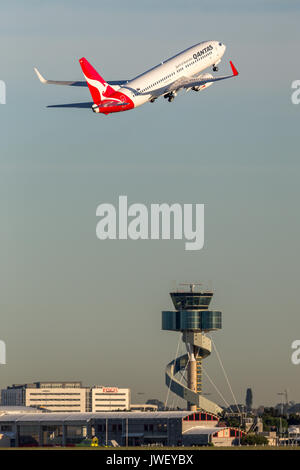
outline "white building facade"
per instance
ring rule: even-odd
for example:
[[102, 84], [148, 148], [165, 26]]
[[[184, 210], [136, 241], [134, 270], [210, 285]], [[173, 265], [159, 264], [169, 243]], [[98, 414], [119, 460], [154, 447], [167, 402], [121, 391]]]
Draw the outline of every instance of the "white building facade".
[[54, 412], [85, 412], [87, 407], [87, 389], [82, 386], [81, 382], [36, 382], [34, 383], [13, 385], [4, 390], [1, 391], [1, 404], [5, 406], [22, 406], [33, 407]]
[[101, 386], [96, 386], [91, 389], [91, 412], [112, 411], [123, 411], [130, 410], [130, 389], [126, 388], [111, 387]]
[[21, 406], [34, 407], [45, 411], [70, 413], [73, 412], [92, 412], [115, 411], [125, 411], [130, 410], [130, 389], [111, 386], [103, 386], [83, 387], [81, 382], [34, 382], [36, 383], [12, 385], [1, 391], [1, 404], [5, 406]]
[[86, 388], [52, 388], [30, 389], [26, 389], [25, 406], [44, 408], [49, 411], [56, 412], [86, 412]]

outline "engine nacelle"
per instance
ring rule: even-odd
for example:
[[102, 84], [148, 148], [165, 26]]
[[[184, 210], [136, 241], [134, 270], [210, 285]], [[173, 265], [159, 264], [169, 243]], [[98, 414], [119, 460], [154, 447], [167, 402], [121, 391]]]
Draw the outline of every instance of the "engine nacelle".
[[[193, 85], [192, 90], [197, 91], [204, 90], [213, 84], [213, 82], [209, 82], [199, 86], [194, 86]], [[208, 80], [214, 77], [209, 73], [203, 73], [203, 74], [198, 76], [197, 79], [202, 80]]]
[[[213, 84], [213, 82], [209, 82], [200, 86], [196, 86], [192, 87], [192, 90], [197, 91], [199, 91], [207, 88]], [[213, 75], [212, 75], [208, 73], [204, 73], [206, 74], [199, 75], [197, 78], [197, 79], [202, 80], [207, 80], [213, 78]]]

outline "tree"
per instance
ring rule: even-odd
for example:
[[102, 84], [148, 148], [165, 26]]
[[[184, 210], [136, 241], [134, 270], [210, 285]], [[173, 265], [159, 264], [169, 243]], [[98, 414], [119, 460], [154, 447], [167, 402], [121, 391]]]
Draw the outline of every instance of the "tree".
[[288, 424], [287, 420], [285, 416], [281, 414], [280, 409], [272, 407], [268, 408], [265, 408], [263, 413], [261, 417], [263, 421], [263, 427], [264, 431], [275, 431], [281, 429], [284, 431], [288, 428]]
[[290, 425], [300, 425], [300, 416], [295, 414], [291, 414], [290, 416], [289, 414], [288, 423]]
[[268, 443], [268, 441], [266, 437], [258, 434], [248, 434], [241, 437], [241, 445], [267, 445]]
[[250, 412], [252, 410], [253, 400], [253, 396], [252, 389], [250, 388], [248, 388], [246, 392], [246, 398], [245, 402], [246, 402], [247, 411]]
[[237, 417], [233, 416], [234, 417], [228, 416], [225, 418], [225, 422], [228, 427], [232, 427], [237, 428], [240, 426], [240, 419], [237, 415]]

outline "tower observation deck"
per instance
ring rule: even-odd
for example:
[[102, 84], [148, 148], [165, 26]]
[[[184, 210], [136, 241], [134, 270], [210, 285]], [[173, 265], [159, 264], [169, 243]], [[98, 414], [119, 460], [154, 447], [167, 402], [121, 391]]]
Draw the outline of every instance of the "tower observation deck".
[[[162, 311], [162, 330], [176, 331], [182, 333], [182, 341], [186, 344], [187, 353], [170, 362], [167, 366], [165, 376], [166, 380], [166, 384], [172, 392], [187, 401], [188, 409], [193, 411], [202, 410], [216, 415], [222, 412], [222, 408], [213, 402], [202, 396], [202, 360], [211, 354], [211, 340], [206, 334], [207, 332], [220, 329], [222, 328], [222, 315], [220, 311], [214, 311], [208, 310], [214, 292], [208, 290], [200, 291], [201, 284], [190, 283], [192, 284], [181, 284], [182, 289], [169, 293], [176, 311]], [[186, 372], [186, 384], [180, 380], [175, 376], [180, 371], [182, 375]]]

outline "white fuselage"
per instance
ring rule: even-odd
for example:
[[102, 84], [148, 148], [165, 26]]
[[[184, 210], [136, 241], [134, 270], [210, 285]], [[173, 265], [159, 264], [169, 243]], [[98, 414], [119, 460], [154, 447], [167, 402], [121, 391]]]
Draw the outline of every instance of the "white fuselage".
[[206, 41], [195, 45], [174, 56], [131, 80], [120, 87], [119, 91], [127, 95], [133, 102], [135, 108], [154, 98], [172, 91], [172, 86], [176, 82], [186, 78], [196, 77], [200, 75], [202, 71], [211, 66], [216, 65], [220, 62], [226, 48], [225, 45], [217, 41]]

